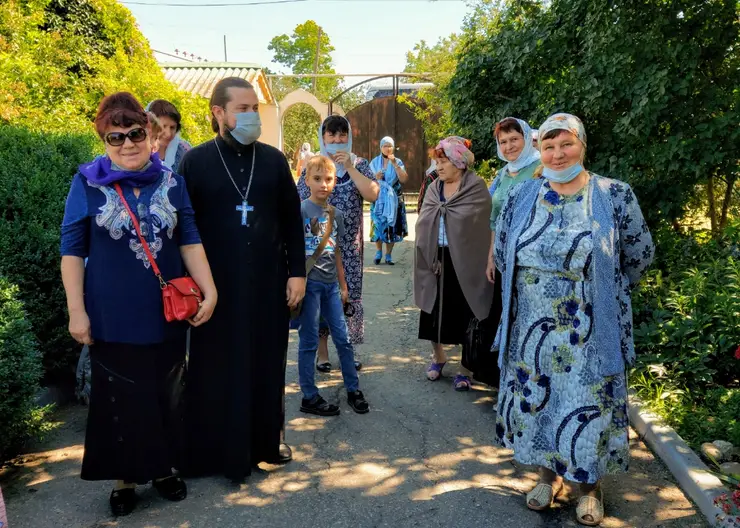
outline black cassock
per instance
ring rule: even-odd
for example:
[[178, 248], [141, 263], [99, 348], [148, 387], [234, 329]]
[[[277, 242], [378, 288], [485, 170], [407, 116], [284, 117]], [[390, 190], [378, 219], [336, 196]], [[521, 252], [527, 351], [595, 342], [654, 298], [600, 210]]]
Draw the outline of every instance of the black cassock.
[[[185, 396], [185, 426], [187, 447], [184, 454], [183, 474], [193, 476], [223, 473], [226, 477], [239, 480], [249, 475], [253, 466], [260, 462], [277, 458], [284, 422], [284, 393], [289, 324], [289, 311], [286, 300], [287, 278], [305, 276], [304, 242], [299, 197], [286, 158], [277, 148], [260, 143], [235, 148], [220, 137], [188, 151], [178, 169], [187, 182], [197, 224], [218, 291], [218, 303], [211, 320], [199, 328], [192, 328]], [[242, 196], [248, 187], [254, 149], [256, 153], [253, 179], [247, 199], [250, 210], [246, 213], [247, 226], [243, 225], [242, 198], [229, 177], [217, 149], [217, 144]]]

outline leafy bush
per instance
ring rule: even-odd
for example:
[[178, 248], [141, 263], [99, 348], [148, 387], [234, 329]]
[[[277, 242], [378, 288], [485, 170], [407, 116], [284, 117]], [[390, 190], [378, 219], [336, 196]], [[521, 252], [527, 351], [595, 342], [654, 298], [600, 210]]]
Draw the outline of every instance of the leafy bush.
[[476, 174], [480, 177], [486, 181], [487, 185], [490, 185], [496, 177], [499, 165], [498, 160], [482, 160], [477, 163], [475, 169]]
[[698, 390], [712, 384], [728, 384], [740, 378], [740, 362], [733, 355], [740, 342], [740, 256], [737, 251], [740, 231], [737, 223], [728, 227], [725, 238], [712, 240], [707, 234], [688, 236], [677, 235], [671, 230], [665, 229], [655, 232], [657, 244], [656, 263], [633, 298], [635, 313], [635, 343], [638, 350], [638, 367], [670, 380], [676, 388]]
[[60, 226], [70, 182], [79, 164], [89, 161], [100, 147], [100, 141], [91, 134], [69, 134], [35, 133], [22, 128], [0, 126], [0, 247], [4, 248], [0, 255], [0, 273], [19, 287], [19, 297], [24, 303], [35, 335], [44, 357], [44, 365], [49, 375], [69, 377], [79, 348], [67, 333], [66, 301], [59, 271]]
[[0, 277], [0, 422], [2, 429], [0, 436], [0, 461], [4, 460], [31, 434], [39, 428], [39, 412], [34, 407], [34, 399], [39, 387], [38, 383], [42, 372], [40, 357], [30, 323], [25, 317], [23, 305], [17, 298], [18, 288], [10, 283], [7, 279]]
[[708, 232], [695, 232], [689, 235], [680, 235], [671, 229], [658, 229], [653, 233], [657, 243], [656, 262], [633, 297], [635, 324], [634, 338], [638, 352], [635, 370], [630, 379], [631, 385], [642, 399], [696, 449], [703, 442], [721, 439], [740, 445], [740, 362], [734, 355], [740, 341], [740, 224], [737, 220], [726, 229], [723, 237], [712, 239]]

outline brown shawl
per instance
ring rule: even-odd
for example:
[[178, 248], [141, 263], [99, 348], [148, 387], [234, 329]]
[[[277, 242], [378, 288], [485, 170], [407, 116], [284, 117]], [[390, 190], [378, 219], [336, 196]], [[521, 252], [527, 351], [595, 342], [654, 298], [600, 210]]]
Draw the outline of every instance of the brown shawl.
[[485, 182], [469, 169], [463, 176], [458, 191], [443, 204], [440, 200], [439, 180], [435, 181], [428, 188], [416, 225], [415, 261], [414, 266], [414, 302], [423, 312], [432, 313], [437, 296], [438, 274], [442, 271], [438, 258], [438, 245], [439, 223], [441, 215], [445, 215], [445, 224], [450, 252], [455, 272], [469, 306], [478, 321], [488, 318], [493, 298], [493, 285], [489, 283], [485, 275], [491, 238], [489, 219], [491, 211], [491, 199]]

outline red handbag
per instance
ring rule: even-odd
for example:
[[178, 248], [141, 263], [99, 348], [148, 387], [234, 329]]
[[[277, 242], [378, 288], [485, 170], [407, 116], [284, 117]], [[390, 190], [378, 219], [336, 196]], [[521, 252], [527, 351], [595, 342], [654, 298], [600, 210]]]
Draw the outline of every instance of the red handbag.
[[116, 182], [115, 188], [131, 220], [154, 273], [159, 281], [163, 299], [164, 315], [167, 322], [188, 320], [197, 314], [203, 299], [202, 291], [194, 280], [188, 276], [173, 279], [169, 281], [164, 280], [149, 247], [148, 243], [143, 237], [136, 217], [132, 212], [125, 198], [120, 185]]

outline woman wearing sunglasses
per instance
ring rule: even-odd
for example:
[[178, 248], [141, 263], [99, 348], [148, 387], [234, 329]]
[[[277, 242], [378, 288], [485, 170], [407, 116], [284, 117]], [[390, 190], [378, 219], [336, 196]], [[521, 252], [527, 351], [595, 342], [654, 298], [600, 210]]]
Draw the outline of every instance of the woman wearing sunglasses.
[[160, 284], [141, 241], [145, 241], [165, 281], [180, 277], [187, 271], [201, 288], [204, 298], [196, 315], [188, 322], [196, 327], [208, 321], [216, 305], [217, 295], [209, 266], [194, 219], [194, 214], [183, 179], [162, 165], [158, 155], [152, 153], [151, 128], [146, 112], [132, 95], [121, 91], [102, 100], [95, 121], [97, 132], [105, 144], [106, 154], [80, 167], [70, 186], [61, 232], [62, 276], [67, 298], [70, 334], [80, 343], [89, 346], [92, 369], [92, 387], [81, 477], [85, 480], [116, 480], [109, 502], [114, 515], [126, 515], [133, 510], [136, 502], [135, 485], [151, 482], [162, 497], [176, 501], [186, 498], [186, 485], [171, 469], [177, 467], [179, 402], [185, 356], [186, 323], [165, 321]]

